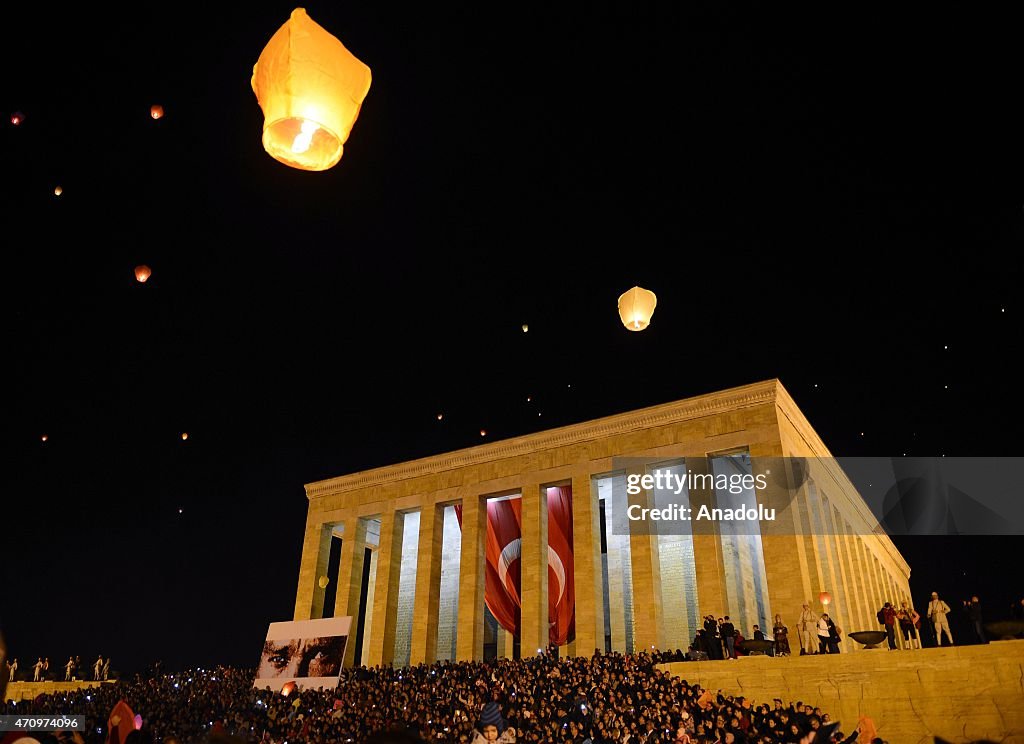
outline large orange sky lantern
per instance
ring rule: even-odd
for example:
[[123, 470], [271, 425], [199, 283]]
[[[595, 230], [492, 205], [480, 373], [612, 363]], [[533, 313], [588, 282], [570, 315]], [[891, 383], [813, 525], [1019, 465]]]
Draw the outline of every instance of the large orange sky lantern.
[[264, 114], [263, 145], [267, 152], [278, 161], [295, 168], [314, 171], [328, 170], [340, 160], [345, 142], [348, 138], [370, 86], [371, 74], [369, 67], [353, 55], [340, 41], [311, 19], [303, 8], [296, 8], [286, 23], [273, 35], [254, 66], [251, 84]]

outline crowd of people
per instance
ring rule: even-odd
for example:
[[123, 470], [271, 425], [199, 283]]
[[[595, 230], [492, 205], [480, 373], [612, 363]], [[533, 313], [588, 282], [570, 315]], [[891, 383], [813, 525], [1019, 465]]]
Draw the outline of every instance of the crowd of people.
[[[50, 669], [50, 661], [48, 657], [38, 657], [37, 662], [31, 666], [32, 673], [31, 680], [36, 682], [60, 679], [67, 681], [82, 679], [101, 681], [110, 679], [110, 657], [105, 659], [99, 655], [90, 670], [83, 667], [80, 656], [70, 656], [60, 669], [51, 674]], [[18, 660], [14, 658], [5, 662], [8, 681], [19, 681], [19, 667]], [[20, 681], [28, 681], [27, 677]]]
[[810, 732], [821, 732], [817, 741], [855, 741], [857, 721], [847, 722], [847, 733], [833, 731], [828, 714], [805, 702], [757, 701], [706, 690], [659, 669], [656, 664], [675, 658], [675, 654], [595, 654], [590, 657], [559, 658], [548, 653], [522, 660], [501, 659], [487, 662], [440, 663], [403, 668], [344, 669], [337, 689], [281, 691], [253, 689], [254, 671], [222, 667], [133, 679], [2, 706], [2, 714], [84, 714], [87, 720], [81, 744], [137, 744], [108, 737], [108, 716], [121, 699], [143, 720], [139, 744], [177, 744], [212, 740], [216, 734], [264, 744], [330, 744], [368, 741], [374, 732], [398, 728], [406, 730], [409, 741], [471, 743], [475, 741], [564, 742], [603, 744], [632, 744], [644, 742], [775, 744], [806, 741]]

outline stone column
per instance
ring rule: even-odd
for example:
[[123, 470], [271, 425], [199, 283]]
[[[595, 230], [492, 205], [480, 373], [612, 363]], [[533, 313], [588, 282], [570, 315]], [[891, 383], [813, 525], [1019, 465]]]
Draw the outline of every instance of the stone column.
[[381, 515], [381, 529], [373, 607], [373, 621], [371, 627], [369, 655], [366, 666], [389, 665], [394, 661], [395, 640], [404, 530], [405, 515], [389, 509]]
[[854, 535], [851, 526], [844, 521], [845, 540], [849, 558], [850, 568], [857, 600], [859, 627], [849, 629], [853, 631], [874, 629], [874, 611], [870, 609], [866, 584], [866, 577], [860, 553], [858, 536]]
[[877, 611], [881, 606], [880, 597], [881, 597], [874, 571], [873, 555], [867, 544], [866, 538], [862, 537], [858, 540], [869, 602], [870, 618], [870, 629], [879, 629], [876, 616]]
[[842, 550], [841, 538], [837, 525], [836, 510], [826, 495], [822, 493], [822, 507], [824, 511], [824, 524], [835, 583], [833, 603], [834, 621], [842, 631], [842, 643], [849, 650], [853, 648], [848, 636], [849, 631], [854, 630], [853, 598]]
[[573, 473], [572, 484], [573, 553], [575, 597], [575, 653], [584, 656], [590, 656], [596, 647], [603, 652], [605, 639], [601, 553], [600, 510], [597, 493], [588, 468], [582, 468]]
[[462, 499], [462, 529], [459, 588], [458, 628], [456, 644], [456, 661], [483, 660], [483, 633], [485, 577], [486, 502], [479, 494], [472, 494]]
[[354, 660], [356, 647], [355, 639], [359, 616], [359, 604], [362, 585], [362, 579], [367, 527], [366, 522], [354, 514], [344, 519], [344, 526], [334, 613], [335, 617], [351, 616], [352, 620], [350, 636], [346, 649], [345, 667], [351, 667]]
[[[661, 584], [660, 558], [657, 533], [651, 534], [653, 522], [630, 521], [630, 550], [634, 615], [634, 651], [657, 649], [662, 650], [665, 646], [665, 633]], [[629, 505], [637, 504], [644, 508], [654, 508], [655, 502], [653, 491], [642, 490], [638, 495], [626, 497]]]
[[529, 483], [522, 488], [521, 575], [521, 653], [524, 658], [536, 655], [538, 648], [546, 649], [549, 643], [548, 570], [548, 511], [546, 490], [536, 483]]
[[322, 524], [316, 521], [318, 516], [311, 509], [308, 513], [303, 545], [303, 550], [300, 566], [300, 573], [294, 615], [294, 620], [318, 619], [323, 617], [323, 606], [325, 590], [319, 587], [318, 578], [327, 575], [331, 544], [332, 527], [328, 524]]
[[803, 549], [807, 529], [801, 518], [800, 492], [805, 489], [805, 484], [798, 482], [803, 476], [793, 472], [793, 462], [782, 457], [781, 445], [773, 443], [751, 445], [750, 450], [753, 475], [765, 475], [766, 488], [755, 491], [759, 503], [775, 511], [775, 521], [765, 521], [761, 523], [763, 559], [767, 586], [769, 615], [766, 619], [765, 633], [771, 634], [775, 614], [781, 614], [783, 624], [789, 629], [791, 649], [799, 647], [801, 642], [797, 621], [810, 591], [807, 564]]
[[504, 658], [509, 659], [513, 658], [514, 646], [514, 639], [513, 634], [506, 630], [499, 624], [497, 628], [497, 645], [496, 653], [498, 658]]
[[422, 663], [433, 663], [437, 657], [437, 644], [439, 617], [441, 566], [443, 535], [444, 509], [429, 501], [422, 506], [419, 534], [416, 585], [410, 655], [410, 666]]
[[[713, 614], [718, 618], [730, 613], [729, 601], [720, 532], [717, 521], [696, 520], [700, 506], [705, 505], [710, 509], [718, 507], [713, 482], [709, 487], [697, 477], [712, 475], [709, 457], [698, 457], [685, 459], [686, 470], [698, 479], [690, 481], [695, 484], [688, 490], [691, 508], [693, 547], [699, 606], [697, 624], [701, 628], [704, 614]], [[634, 602], [635, 608], [643, 606]]]

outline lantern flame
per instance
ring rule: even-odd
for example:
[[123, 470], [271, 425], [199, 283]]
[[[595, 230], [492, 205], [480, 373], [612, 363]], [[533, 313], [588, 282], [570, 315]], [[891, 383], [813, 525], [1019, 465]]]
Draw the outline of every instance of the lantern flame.
[[140, 283], [145, 283], [150, 277], [152, 273], [151, 269], [145, 265], [140, 265], [135, 268], [134, 272], [136, 280]]
[[307, 119], [302, 122], [300, 133], [296, 136], [291, 148], [293, 153], [300, 154], [308, 151], [312, 142], [313, 136], [320, 126], [314, 122]]
[[152, 119], [157, 120], [163, 117], [164, 113], [164, 108], [160, 105], [155, 104], [151, 106], [150, 114]]

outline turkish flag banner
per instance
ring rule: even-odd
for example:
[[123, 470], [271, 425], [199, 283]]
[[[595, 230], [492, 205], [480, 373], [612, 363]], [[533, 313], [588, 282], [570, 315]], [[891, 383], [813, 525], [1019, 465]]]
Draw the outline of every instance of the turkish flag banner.
[[[487, 518], [485, 604], [502, 628], [520, 638], [521, 622], [521, 515], [522, 507], [521, 496], [487, 501]], [[575, 638], [575, 606], [571, 486], [547, 488], [548, 519], [549, 642], [560, 647]], [[461, 528], [462, 520], [461, 506], [456, 505], [456, 514]]]

